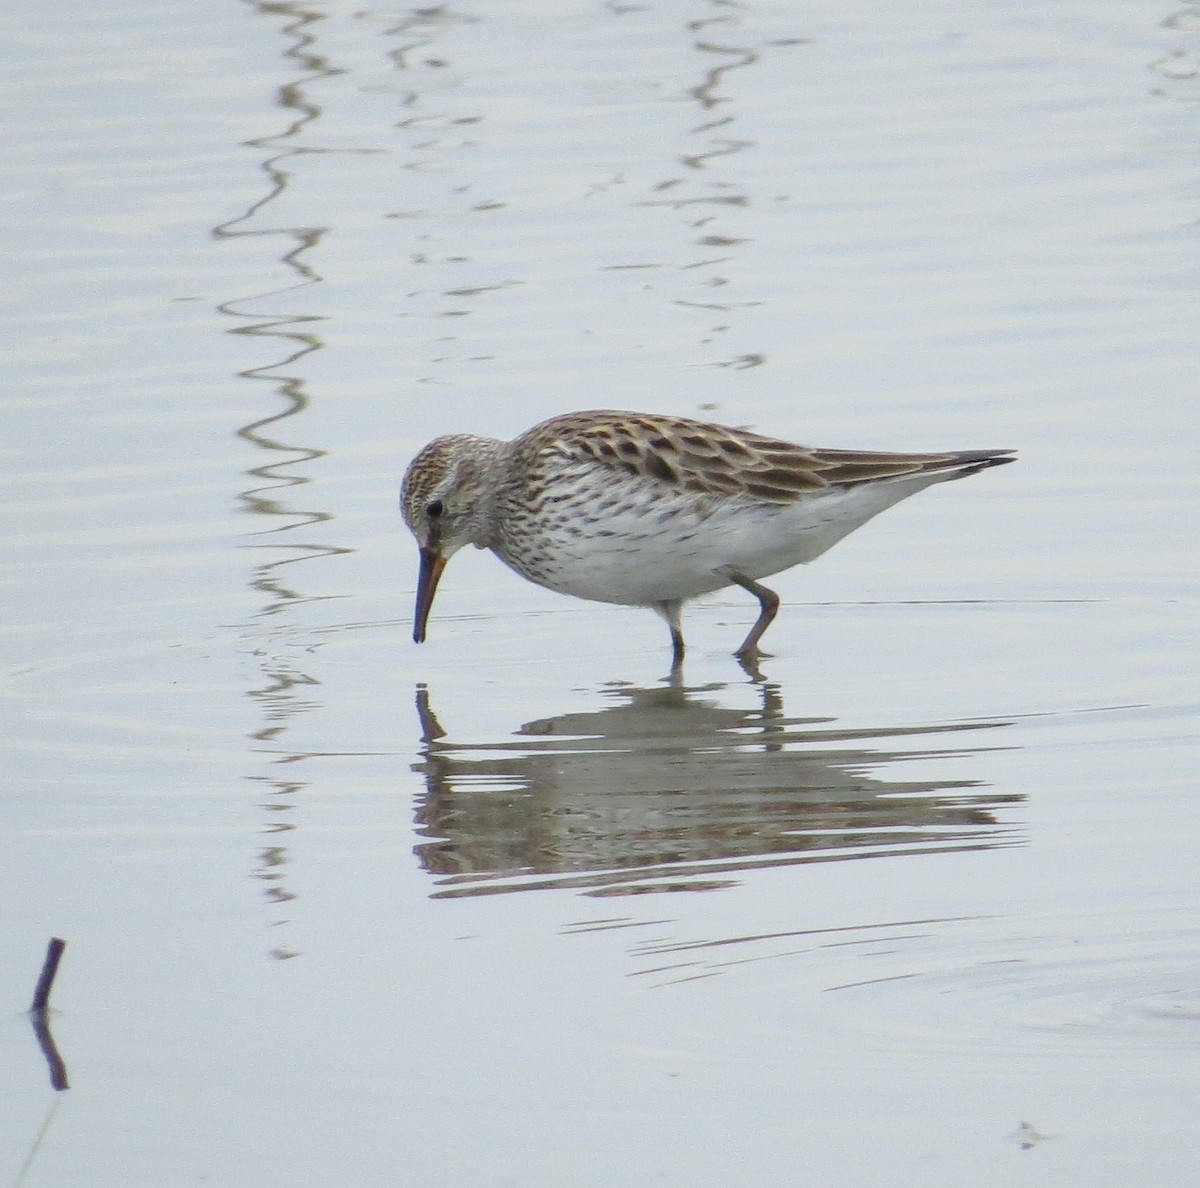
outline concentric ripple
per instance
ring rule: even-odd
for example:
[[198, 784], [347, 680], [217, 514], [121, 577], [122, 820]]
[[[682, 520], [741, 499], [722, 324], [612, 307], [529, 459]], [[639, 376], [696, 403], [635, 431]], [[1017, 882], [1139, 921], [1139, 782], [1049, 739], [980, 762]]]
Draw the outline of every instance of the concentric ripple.
[[898, 945], [866, 963], [879, 967], [875, 975], [824, 987], [849, 1026], [904, 1037], [923, 1046], [973, 1048], [994, 1053], [999, 1049], [1077, 1052], [1081, 1041], [1090, 1050], [1177, 1050], [1181, 1044], [1200, 1045], [1200, 919], [1182, 912], [1142, 912], [950, 924], [912, 946]]

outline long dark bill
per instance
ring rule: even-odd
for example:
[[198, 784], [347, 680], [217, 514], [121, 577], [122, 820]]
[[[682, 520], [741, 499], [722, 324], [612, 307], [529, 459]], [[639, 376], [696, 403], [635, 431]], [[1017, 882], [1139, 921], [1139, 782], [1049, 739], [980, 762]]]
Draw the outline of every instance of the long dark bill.
[[447, 560], [442, 554], [423, 547], [420, 551], [420, 564], [414, 618], [413, 639], [415, 643], [423, 643], [426, 637], [426, 625], [440, 577]]

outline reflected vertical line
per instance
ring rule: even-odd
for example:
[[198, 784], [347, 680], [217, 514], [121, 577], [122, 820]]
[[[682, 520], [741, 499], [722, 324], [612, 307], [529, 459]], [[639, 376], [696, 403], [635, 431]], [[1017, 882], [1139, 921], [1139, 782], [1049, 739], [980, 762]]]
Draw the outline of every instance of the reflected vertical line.
[[[691, 136], [704, 136], [706, 143], [702, 151], [682, 155], [681, 164], [694, 171], [707, 170], [716, 160], [738, 154], [753, 146], [753, 141], [730, 135], [737, 116], [731, 114], [712, 119], [719, 108], [733, 102], [724, 89], [730, 73], [754, 65], [759, 59], [758, 52], [745, 46], [722, 44], [713, 39], [715, 34], [726, 29], [733, 31], [740, 26], [740, 6], [728, 0], [708, 0], [720, 13], [693, 21], [687, 26], [695, 38], [693, 45], [698, 52], [721, 60], [705, 69], [702, 81], [686, 91], [708, 118], [691, 130]], [[747, 241], [741, 236], [715, 233], [710, 228], [695, 238], [695, 245], [705, 250], [703, 258], [684, 266], [687, 270], [701, 270], [707, 274], [698, 283], [714, 291], [730, 285], [730, 278], [717, 268], [734, 260], [736, 248]], [[692, 225], [698, 230], [711, 227], [732, 207], [747, 207], [750, 203], [749, 194], [729, 191], [742, 189], [731, 182], [712, 181], [708, 184], [719, 191], [711, 196], [705, 205], [712, 204]], [[723, 294], [718, 301], [678, 302], [726, 315], [739, 305], [759, 304], [755, 302], [732, 302]], [[757, 366], [766, 361], [766, 355], [759, 352], [746, 352], [720, 362], [719, 366], [741, 368]], [[725, 326], [715, 325], [710, 332], [713, 336], [724, 331]], [[724, 254], [712, 259], [711, 248]]]
[[[294, 78], [278, 87], [275, 104], [288, 118], [284, 130], [243, 142], [263, 155], [258, 167], [266, 181], [264, 193], [242, 212], [212, 229], [215, 240], [266, 238], [283, 240], [279, 260], [295, 282], [268, 291], [236, 297], [216, 305], [219, 313], [238, 322], [229, 332], [269, 344], [276, 358], [238, 373], [245, 381], [270, 383], [280, 406], [235, 431], [265, 459], [245, 472], [251, 482], [236, 496], [247, 513], [259, 518], [253, 537], [290, 533], [332, 520], [331, 513], [297, 506], [295, 495], [312, 481], [305, 468], [326, 453], [318, 447], [295, 443], [296, 420], [310, 404], [299, 362], [325, 346], [317, 332], [318, 316], [285, 312], [262, 313], [255, 305], [321, 283], [322, 278], [307, 260], [329, 228], [316, 226], [261, 226], [264, 214], [286, 194], [293, 175], [288, 163], [305, 151], [297, 142], [322, 116], [322, 108], [308, 97], [308, 84], [340, 73], [315, 49], [317, 28], [328, 17], [315, 9], [296, 4], [246, 0], [258, 14], [283, 21], [280, 31], [288, 42], [281, 55], [294, 69]], [[247, 691], [263, 715], [263, 724], [249, 734], [260, 754], [286, 731], [291, 720], [319, 704], [304, 693], [318, 683], [283, 656], [278, 628], [274, 639], [254, 648], [265, 681]], [[268, 786], [265, 829], [273, 838], [260, 852], [253, 876], [265, 884], [266, 898], [278, 912], [272, 927], [288, 926], [291, 917], [281, 913], [296, 896], [284, 883], [290, 853], [279, 836], [298, 828], [293, 815], [306, 783], [269, 777], [251, 772], [247, 778]], [[288, 538], [284, 541], [247, 545], [273, 554], [255, 567], [248, 584], [264, 599], [257, 618], [269, 618], [309, 600], [294, 584], [295, 563], [350, 550]], [[269, 951], [280, 961], [298, 954], [281, 942]], [[272, 747], [276, 763], [298, 758]]]
[[[696, 312], [709, 322], [699, 342], [709, 347], [736, 328], [732, 319], [739, 311], [762, 305], [762, 300], [734, 297], [730, 291], [737, 284], [726, 265], [733, 265], [748, 237], [722, 227], [735, 211], [749, 207], [753, 200], [747, 186], [737, 180], [730, 168], [739, 155], [757, 146], [751, 137], [736, 134], [735, 98], [729, 86], [736, 73], [761, 62], [760, 50], [740, 34], [745, 9], [733, 0], [704, 0], [705, 14], [685, 23], [692, 49], [703, 56], [700, 78], [681, 93], [700, 108], [703, 119], [686, 131], [689, 142], [675, 159], [687, 171], [683, 176], [669, 177], [653, 185], [656, 196], [640, 200], [639, 205], [670, 209], [682, 217], [698, 252], [677, 270], [686, 277], [686, 288], [670, 303]], [[766, 353], [756, 350], [744, 350], [705, 365], [741, 369], [764, 365]], [[768, 44], [802, 44], [801, 38]]]
[[[261, 15], [285, 18], [281, 32], [292, 40], [281, 55], [298, 67], [298, 76], [278, 88], [276, 103], [291, 119], [283, 131], [243, 142], [249, 147], [270, 153], [258, 165], [267, 180], [266, 192], [241, 213], [214, 228], [214, 238], [230, 240], [251, 237], [283, 237], [289, 244], [279, 260], [297, 279], [295, 284], [219, 303], [218, 312], [242, 322], [229, 333], [269, 341], [283, 350], [276, 360], [239, 372], [244, 379], [272, 383], [283, 407], [238, 429], [238, 435], [270, 458], [246, 472], [256, 482], [238, 495], [248, 513], [283, 521], [258, 530], [257, 535], [288, 532], [332, 519], [328, 512], [300, 509], [283, 500], [281, 492], [309, 484], [310, 479], [297, 469], [325, 455], [324, 450], [283, 440], [277, 431], [283, 423], [305, 411], [309, 402], [303, 375], [292, 369], [306, 356], [324, 348], [315, 328], [320, 316], [281, 312], [264, 317], [260, 312], [242, 307], [320, 283], [323, 279], [304, 258], [316, 248], [329, 228], [297, 226], [261, 227], [254, 225], [261, 215], [286, 192], [292, 175], [286, 163], [304, 151], [295, 141], [322, 117], [322, 108], [307, 97], [307, 84], [342, 73], [315, 51], [315, 27], [328, 18], [323, 13], [295, 4], [246, 0]], [[302, 594], [279, 579], [279, 569], [310, 557], [348, 551], [334, 547], [289, 541], [281, 545], [258, 546], [285, 550], [288, 556], [260, 564], [250, 585], [268, 598], [260, 614], [275, 615], [288, 604], [305, 600]]]

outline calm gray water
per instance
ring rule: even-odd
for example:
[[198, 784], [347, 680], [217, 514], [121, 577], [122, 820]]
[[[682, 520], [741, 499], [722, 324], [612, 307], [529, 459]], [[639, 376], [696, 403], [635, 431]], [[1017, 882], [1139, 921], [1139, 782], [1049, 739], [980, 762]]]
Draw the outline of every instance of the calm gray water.
[[[1191, 1183], [1200, 1168], [1200, 798], [1197, 794], [1196, 382], [1200, 371], [1200, 7], [1138, 0], [821, 2], [512, 3], [459, 7], [9, 0], [0, 11], [4, 587], [0, 904], [0, 1182], [36, 1188], [323, 1186], [1113, 1185]], [[776, 585], [785, 602], [757, 680], [729, 656], [754, 616], [738, 590], [690, 607], [688, 666], [672, 684], [663, 625], [650, 613], [571, 601], [532, 587], [481, 553], [453, 560], [424, 647], [410, 643], [416, 553], [395, 511], [399, 477], [416, 448], [441, 431], [511, 435], [554, 413], [602, 405], [702, 416], [820, 445], [906, 449], [1019, 447], [1020, 464], [920, 495]], [[72, 1087], [57, 1094], [24, 1011], [50, 935], [68, 939], [51, 1026]]]

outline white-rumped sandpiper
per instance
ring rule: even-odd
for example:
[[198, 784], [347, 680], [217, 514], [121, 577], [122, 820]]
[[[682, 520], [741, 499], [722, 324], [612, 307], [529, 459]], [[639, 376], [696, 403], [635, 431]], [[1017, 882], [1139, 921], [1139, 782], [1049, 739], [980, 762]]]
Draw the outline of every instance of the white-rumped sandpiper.
[[685, 652], [680, 617], [684, 601], [736, 584], [756, 596], [762, 610], [736, 655], [750, 659], [779, 608], [779, 597], [758, 580], [814, 559], [878, 513], [926, 487], [1015, 460], [1011, 450], [977, 450], [914, 454], [802, 447], [752, 432], [673, 416], [602, 410], [572, 413], [547, 420], [508, 442], [468, 435], [441, 436], [422, 449], [405, 474], [401, 497], [403, 516], [419, 545], [420, 561], [413, 639], [422, 643], [438, 582], [448, 558], [464, 544], [489, 549], [523, 577], [555, 591], [597, 601], [654, 608], [668, 623], [676, 662]]

